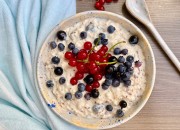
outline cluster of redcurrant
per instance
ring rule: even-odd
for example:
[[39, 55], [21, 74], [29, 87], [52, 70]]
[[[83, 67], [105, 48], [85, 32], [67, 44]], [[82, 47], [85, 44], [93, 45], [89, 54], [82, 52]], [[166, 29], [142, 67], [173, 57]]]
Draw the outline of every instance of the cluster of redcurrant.
[[94, 6], [97, 10], [101, 10], [104, 11], [105, 10], [104, 5], [105, 3], [118, 2], [118, 0], [96, 0], [96, 2]]
[[[70, 82], [72, 85], [76, 85], [78, 82], [78, 80], [85, 79], [83, 80], [88, 80], [86, 85], [86, 91], [91, 92], [91, 90], [92, 90], [99, 87], [100, 85], [101, 84], [97, 81], [101, 80], [104, 75], [105, 69], [105, 68], [108, 64], [112, 64], [112, 62], [108, 62], [108, 59], [112, 56], [110, 55], [112, 54], [108, 53], [112, 48], [109, 49], [109, 51], [108, 52], [108, 47], [106, 45], [102, 45], [99, 50], [95, 51], [95, 49], [94, 48], [98, 45], [92, 46], [92, 43], [88, 41], [87, 40], [84, 44], [84, 48], [80, 50], [79, 51], [76, 55], [71, 52], [72, 51], [68, 51], [65, 53], [65, 57], [68, 61], [69, 60], [68, 64], [73, 67], [75, 67], [77, 68], [77, 72], [76, 72], [74, 77], [71, 78]], [[84, 74], [88, 74], [89, 75], [84, 78]], [[93, 77], [92, 78], [92, 79], [89, 78]], [[97, 42], [98, 44], [98, 41]]]

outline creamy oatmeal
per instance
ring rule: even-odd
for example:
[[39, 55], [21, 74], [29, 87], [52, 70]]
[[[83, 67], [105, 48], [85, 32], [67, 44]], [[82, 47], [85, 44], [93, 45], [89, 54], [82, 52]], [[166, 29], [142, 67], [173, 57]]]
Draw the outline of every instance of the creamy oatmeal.
[[[126, 111], [138, 102], [142, 95], [145, 89], [146, 84], [145, 67], [145, 61], [143, 53], [141, 48], [138, 44], [129, 44], [129, 38], [133, 35], [129, 32], [118, 23], [111, 20], [96, 18], [90, 18], [83, 21], [77, 23], [70, 27], [67, 27], [64, 31], [67, 35], [65, 40], [60, 40], [57, 38], [55, 38], [55, 42], [57, 46], [54, 44], [53, 50], [49, 43], [47, 44], [42, 54], [47, 54], [42, 57], [42, 61], [45, 66], [45, 70], [47, 82], [49, 81], [49, 88], [58, 101], [59, 105], [64, 109], [78, 116], [89, 118], [106, 118], [113, 117], [117, 114], [117, 110], [121, 109], [121, 106], [119, 104], [122, 100], [127, 103], [127, 107], [122, 109], [123, 113], [126, 114]], [[117, 57], [117, 60], [121, 56], [125, 58], [125, 59], [129, 56], [133, 56], [134, 60], [132, 63], [133, 73], [130, 78], [131, 83], [129, 85], [125, 85], [122, 80], [119, 85], [115, 87], [111, 85], [105, 90], [102, 86], [106, 78], [104, 75], [101, 80], [97, 81], [101, 84], [97, 89], [99, 93], [98, 97], [96, 98], [91, 97], [88, 101], [84, 96], [87, 92], [86, 90], [82, 92], [82, 97], [75, 97], [75, 93], [77, 92], [79, 83], [82, 83], [86, 85], [84, 79], [88, 73], [84, 74], [84, 78], [78, 81], [78, 83], [74, 85], [70, 82], [71, 79], [75, 74], [77, 70], [76, 67], [73, 67], [68, 64], [69, 61], [65, 58], [65, 53], [70, 50], [68, 47], [69, 43], [74, 43], [75, 47], [79, 49], [79, 50], [83, 49], [84, 43], [89, 40], [94, 46], [94, 39], [99, 38], [99, 33], [104, 33], [108, 43], [106, 46], [110, 49], [114, 45], [119, 42], [125, 41], [125, 43], [121, 43], [115, 46], [109, 53], [113, 56]], [[114, 50], [116, 48], [120, 48], [120, 50], [127, 49], [129, 53], [125, 55], [119, 54], [118, 49]], [[55, 67], [60, 67], [64, 70], [57, 76], [54, 71]], [[58, 57], [60, 61], [59, 62], [57, 58], [53, 61], [59, 64], [53, 64], [51, 58], [55, 56]], [[65, 99], [65, 94], [70, 93], [73, 97], [67, 97], [71, 99], [69, 100]], [[113, 33], [108, 32], [108, 28], [110, 25], [116, 29], [114, 31], [111, 27], [109, 31], [113, 31]], [[100, 46], [94, 47], [95, 51], [99, 50], [102, 45], [98, 45]], [[107, 105], [113, 106], [108, 109], [114, 109], [111, 111], [107, 110]], [[120, 64], [125, 65], [117, 62], [114, 66], [117, 68]], [[62, 42], [61, 51], [58, 47], [61, 45], [57, 45]], [[84, 31], [87, 33], [80, 36], [80, 34]], [[64, 44], [64, 50], [62, 49]], [[135, 62], [137, 63], [135, 67]], [[87, 34], [87, 38], [85, 35]], [[100, 37], [98, 40], [100, 41]]]

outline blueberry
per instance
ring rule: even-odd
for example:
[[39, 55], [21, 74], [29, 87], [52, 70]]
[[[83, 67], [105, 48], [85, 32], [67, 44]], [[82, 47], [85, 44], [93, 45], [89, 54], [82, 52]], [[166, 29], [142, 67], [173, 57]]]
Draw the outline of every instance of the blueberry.
[[111, 74], [107, 74], [109, 73], [105, 74], [105, 78], [108, 79], [112, 79], [113, 77], [113, 75]]
[[119, 104], [121, 108], [122, 109], [127, 107], [127, 102], [123, 100], [121, 100]]
[[109, 87], [110, 86], [105, 83], [102, 84], [102, 89], [105, 90], [107, 90]]
[[51, 104], [51, 106], [52, 108], [56, 106], [55, 104]]
[[94, 45], [100, 45], [101, 44], [101, 40], [98, 38], [97, 37], [94, 41]]
[[119, 108], [116, 112], [116, 116], [119, 117], [123, 117], [124, 116], [124, 112], [120, 109]]
[[126, 61], [128, 61], [132, 63], [134, 62], [134, 57], [130, 55], [128, 57], [127, 55]]
[[98, 112], [100, 108], [99, 107], [99, 105], [94, 105], [92, 108], [95, 113], [99, 113]]
[[99, 96], [99, 91], [97, 89], [93, 89], [91, 92], [91, 96], [94, 98], [98, 98]]
[[74, 48], [72, 51], [73, 54], [76, 55], [78, 54], [79, 50], [78, 48]]
[[122, 80], [125, 81], [129, 80], [131, 75], [130, 74], [129, 72], [126, 72], [122, 74]]
[[104, 83], [109, 86], [112, 84], [112, 80], [108, 79], [106, 79]]
[[64, 31], [61, 30], [57, 32], [57, 36], [59, 40], [65, 40], [67, 36], [65, 31]]
[[127, 49], [123, 49], [122, 51], [121, 49], [121, 54], [125, 55], [128, 54], [128, 50]]
[[87, 33], [84, 31], [80, 33], [80, 37], [83, 39], [85, 39], [87, 37]]
[[[115, 56], [111, 56], [108, 60], [108, 62], [113, 62], [117, 62], [117, 58]], [[110, 64], [113, 65], [117, 63], [115, 63], [114, 64]]]
[[71, 43], [68, 44], [68, 48], [71, 50], [73, 50], [75, 48], [75, 44], [71, 42]]
[[54, 85], [53, 81], [52, 80], [48, 80], [46, 83], [46, 86], [49, 87], [53, 87]]
[[124, 63], [125, 62], [125, 58], [123, 56], [119, 56], [118, 61], [120, 63]]
[[82, 97], [82, 92], [77, 91], [76, 93], [75, 91], [75, 96], [78, 100], [79, 99]]
[[55, 49], [57, 46], [57, 45], [55, 41], [51, 41], [53, 42], [50, 42], [50, 45], [51, 49]]
[[126, 68], [126, 72], [128, 72], [132, 75], [134, 72], [134, 68], [132, 67], [127, 69]]
[[101, 33], [100, 32], [99, 37], [101, 40], [105, 39], [105, 34], [104, 33]]
[[119, 65], [117, 71], [118, 69], [118, 72], [122, 73], [126, 72], [126, 67], [123, 65], [121, 64]]
[[128, 87], [129, 86], [131, 85], [131, 80], [126, 80], [125, 82], [124, 80], [124, 85]]
[[67, 80], [63, 77], [62, 76], [59, 80], [60, 85], [61, 84], [64, 84], [66, 81]]
[[137, 44], [139, 40], [139, 39], [136, 35], [132, 35], [129, 39], [129, 43], [132, 44]]
[[55, 67], [54, 72], [55, 74], [59, 76], [63, 74], [63, 69], [60, 67]]
[[128, 61], [127, 60], [124, 64], [127, 68], [131, 68], [132, 67], [132, 63]]
[[65, 99], [70, 100], [72, 99], [72, 94], [70, 93], [66, 93], [65, 95]]
[[87, 75], [84, 79], [84, 81], [88, 84], [92, 84], [94, 80], [94, 79], [93, 75]]
[[116, 79], [113, 79], [112, 84], [113, 87], [118, 87], [120, 85], [120, 81]]
[[112, 111], [113, 109], [112, 105], [107, 105], [106, 108], [107, 111]]
[[85, 85], [83, 83], [79, 83], [78, 86], [78, 91], [81, 92], [85, 91]]
[[61, 51], [63, 51], [65, 47], [64, 44], [60, 43], [58, 45], [58, 49]]
[[86, 100], [90, 100], [91, 96], [91, 94], [90, 93], [86, 93], [84, 96], [84, 97]]
[[93, 112], [97, 113], [105, 107], [102, 105], [95, 104], [92, 108], [93, 110]]
[[119, 55], [121, 52], [120, 48], [115, 48], [114, 50], [114, 54], [117, 55]]
[[117, 72], [114, 72], [113, 77], [119, 80], [121, 79], [121, 73], [119, 71], [115, 71]]
[[101, 41], [102, 45], [107, 45], [108, 43], [108, 39], [102, 39]]
[[91, 22], [86, 26], [85, 30], [88, 31], [90, 30], [91, 32], [94, 28], [94, 24]]
[[116, 30], [114, 26], [110, 25], [109, 27], [108, 25], [107, 31], [111, 34]]
[[52, 63], [57, 64], [60, 62], [60, 58], [59, 58], [56, 56], [55, 56], [51, 59]]
[[106, 74], [112, 74], [115, 70], [116, 72], [116, 67], [112, 65], [107, 65], [109, 66], [106, 66], [105, 70]]

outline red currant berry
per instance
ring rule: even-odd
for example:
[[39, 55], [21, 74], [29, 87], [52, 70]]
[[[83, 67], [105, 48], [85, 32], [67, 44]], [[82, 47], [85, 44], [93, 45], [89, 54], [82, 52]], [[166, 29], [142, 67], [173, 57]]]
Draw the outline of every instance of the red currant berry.
[[113, 0], [113, 2], [118, 2], [118, 0]]
[[95, 57], [96, 53], [94, 52], [92, 52], [89, 56], [89, 60], [91, 61], [95, 61]]
[[101, 50], [105, 51], [106, 53], [108, 51], [108, 47], [105, 45], [104, 44], [101, 48]]
[[103, 77], [105, 73], [105, 69], [107, 65], [106, 64], [104, 65], [100, 65], [101, 71], [100, 69], [100, 73], [102, 74]]
[[72, 58], [73, 59], [70, 59], [68, 64], [73, 67], [75, 67], [77, 63], [76, 59]]
[[92, 85], [86, 85], [86, 91], [91, 92], [93, 88], [92, 89]]
[[87, 50], [81, 49], [78, 53], [77, 58], [80, 60], [86, 59], [88, 55], [86, 51]]
[[107, 58], [105, 57], [101, 58], [100, 61], [101, 63], [105, 63], [108, 62]]
[[104, 51], [100, 49], [100, 51], [99, 49], [97, 53], [101, 56], [104, 56], [105, 55], [105, 51]]
[[80, 72], [84, 72], [85, 68], [85, 64], [80, 62], [78, 62], [76, 66], [77, 70]]
[[74, 76], [73, 78], [71, 78], [70, 82], [72, 85], [76, 85], [77, 84], [77, 80]]
[[95, 61], [99, 61], [101, 56], [100, 55], [96, 53], [95, 55], [94, 53], [94, 57]]
[[84, 43], [84, 49], [89, 50], [92, 48], [92, 43], [88, 41]]
[[112, 56], [109, 52], [106, 57], [108, 59]]
[[99, 66], [97, 66], [98, 72], [102, 71], [101, 70], [101, 67]]
[[98, 68], [96, 67], [92, 68], [90, 70], [91, 75], [92, 74], [96, 74], [98, 72]]
[[73, 56], [72, 52], [66, 52], [65, 54], [65, 58], [68, 59], [74, 58], [73, 57]]
[[97, 10], [98, 9], [102, 6], [100, 3], [100, 2], [96, 2], [94, 6]]
[[83, 72], [85, 73], [89, 73], [89, 63], [86, 63], [85, 66], [85, 68]]
[[78, 71], [75, 73], [75, 78], [80, 79], [82, 79], [84, 76], [84, 74]]
[[99, 88], [100, 84], [98, 81], [94, 81], [92, 85], [92, 88]]
[[104, 6], [101, 6], [98, 10], [104, 11], [105, 10]]
[[108, 3], [110, 3], [114, 0], [105, 0], [107, 4]]
[[102, 74], [97, 73], [97, 74], [94, 75], [94, 79], [97, 80], [101, 80], [102, 78]]
[[99, 2], [102, 6], [103, 5], [105, 4], [105, 0], [99, 0]]
[[92, 60], [89, 64], [89, 68], [91, 69], [97, 67], [96, 63], [93, 61]]

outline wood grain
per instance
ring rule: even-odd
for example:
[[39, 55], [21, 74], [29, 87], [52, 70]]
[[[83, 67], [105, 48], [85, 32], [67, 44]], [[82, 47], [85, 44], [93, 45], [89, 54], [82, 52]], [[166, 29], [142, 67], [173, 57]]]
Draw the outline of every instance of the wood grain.
[[[166, 55], [152, 36], [149, 32], [143, 25], [133, 18], [127, 11], [124, 5], [125, 0], [119, 0], [119, 2], [110, 4], [109, 5], [105, 5], [106, 11], [113, 12], [124, 16], [136, 24], [144, 33], [148, 39], [153, 49], [156, 60], [157, 70], [156, 80], [153, 92], [149, 100], [143, 109], [132, 119], [126, 123], [110, 130], [171, 130], [180, 130], [180, 74], [173, 65]], [[146, 0], [152, 20], [154, 24], [168, 45], [180, 61], [180, 0]], [[94, 10], [94, 6], [95, 0], [77, 0], [77, 13], [88, 10]]]

